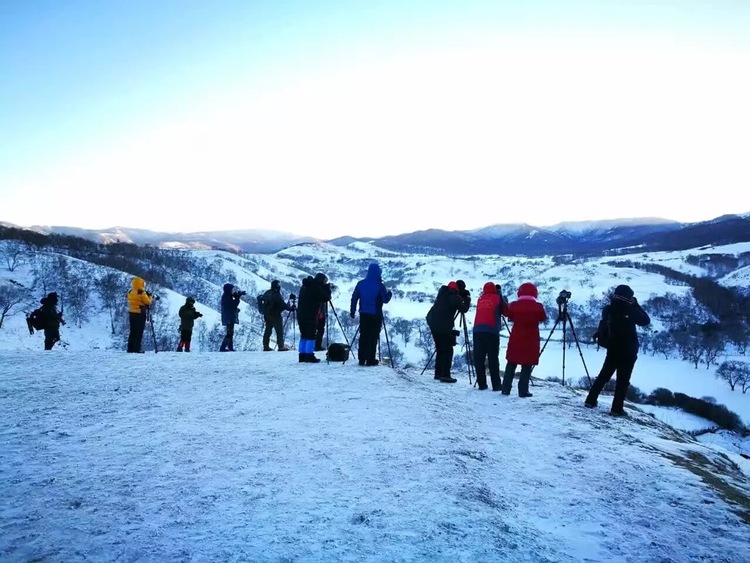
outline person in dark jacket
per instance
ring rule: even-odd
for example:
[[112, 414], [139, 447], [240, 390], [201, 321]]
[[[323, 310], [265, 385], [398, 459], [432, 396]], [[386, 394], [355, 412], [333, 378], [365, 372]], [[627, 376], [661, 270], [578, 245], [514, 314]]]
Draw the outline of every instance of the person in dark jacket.
[[491, 282], [484, 283], [483, 291], [477, 301], [475, 318], [473, 328], [473, 346], [474, 364], [478, 389], [487, 390], [486, 365], [488, 364], [493, 391], [501, 391], [501, 382], [499, 368], [499, 358], [501, 319], [501, 313], [506, 312], [508, 306], [499, 290], [500, 286]]
[[271, 289], [266, 293], [267, 301], [267, 307], [264, 316], [265, 328], [263, 336], [263, 351], [272, 351], [270, 344], [271, 331], [275, 331], [278, 348], [279, 351], [287, 351], [290, 349], [284, 345], [284, 339], [282, 313], [285, 311], [294, 311], [296, 308], [285, 301], [282, 296], [280, 282], [274, 279], [271, 283]]
[[639, 305], [632, 289], [626, 285], [618, 285], [610, 299], [610, 303], [602, 309], [602, 319], [608, 319], [611, 327], [611, 335], [605, 359], [600, 372], [595, 380], [584, 404], [590, 408], [596, 408], [598, 397], [605, 385], [616, 372], [616, 385], [614, 397], [611, 406], [610, 414], [614, 416], [627, 416], [624, 406], [624, 402], [629, 386], [632, 373], [637, 357], [639, 346], [636, 326], [644, 327], [650, 325], [650, 317]]
[[150, 307], [152, 303], [151, 294], [145, 290], [145, 280], [139, 277], [134, 277], [131, 282], [132, 289], [127, 294], [129, 317], [129, 334], [127, 348], [127, 353], [144, 353], [141, 349], [142, 345], [142, 339]]
[[434, 379], [447, 383], [456, 383], [456, 379], [451, 377], [451, 370], [453, 358], [453, 348], [456, 344], [457, 333], [454, 329], [454, 320], [458, 314], [467, 312], [470, 306], [470, 293], [465, 289], [460, 289], [457, 282], [451, 280], [449, 284], [440, 288], [436, 298], [426, 317], [427, 323], [432, 334], [435, 345], [435, 372]]
[[203, 316], [202, 313], [196, 311], [194, 305], [196, 300], [192, 297], [187, 297], [184, 305], [179, 309], [178, 313], [180, 320], [180, 341], [177, 350], [179, 352], [190, 352], [192, 333], [195, 320]]
[[352, 295], [350, 307], [350, 317], [354, 319], [358, 302], [360, 315], [359, 326], [360, 338], [359, 336], [358, 357], [360, 366], [375, 366], [379, 363], [376, 358], [377, 346], [383, 321], [383, 304], [390, 302], [393, 293], [387, 289], [382, 281], [380, 266], [375, 261], [369, 265], [366, 277], [357, 283]]
[[503, 313], [513, 324], [510, 334], [506, 356], [507, 361], [503, 379], [502, 390], [502, 395], [510, 395], [516, 368], [520, 365], [521, 371], [518, 383], [518, 391], [519, 397], [528, 398], [534, 395], [528, 391], [533, 366], [538, 365], [540, 354], [540, 337], [539, 324], [547, 320], [547, 316], [544, 307], [537, 299], [538, 295], [537, 287], [531, 282], [522, 283], [517, 292], [518, 299], [510, 304]]
[[223, 287], [223, 292], [220, 303], [222, 325], [226, 326], [226, 333], [220, 347], [220, 352], [231, 352], [235, 351], [233, 347], [234, 325], [239, 323], [239, 308], [240, 298], [243, 293], [234, 289], [234, 285], [230, 283], [226, 283]]
[[319, 272], [313, 277], [309, 276], [303, 280], [298, 296], [297, 315], [297, 320], [300, 332], [299, 351], [299, 362], [310, 363], [316, 363], [320, 361], [314, 354], [315, 344], [316, 328], [320, 311], [331, 298], [331, 286], [325, 274]]
[[60, 326], [65, 324], [61, 313], [57, 311], [58, 295], [56, 292], [52, 292], [40, 300], [45, 325], [44, 332], [45, 337], [44, 344], [45, 351], [52, 350], [55, 343], [60, 342]]

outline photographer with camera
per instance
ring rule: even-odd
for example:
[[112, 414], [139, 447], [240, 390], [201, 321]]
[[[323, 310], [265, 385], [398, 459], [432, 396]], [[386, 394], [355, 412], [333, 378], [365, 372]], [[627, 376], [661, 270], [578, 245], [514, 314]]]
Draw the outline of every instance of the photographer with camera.
[[501, 391], [501, 383], [499, 367], [500, 332], [503, 312], [507, 313], [507, 304], [502, 295], [500, 285], [489, 282], [485, 282], [482, 293], [477, 301], [473, 329], [474, 365], [476, 373], [476, 379], [479, 391], [488, 389], [485, 363], [488, 364], [493, 391]]
[[145, 281], [139, 277], [133, 277], [131, 284], [132, 288], [127, 295], [129, 310], [129, 333], [127, 349], [127, 353], [143, 353], [141, 349], [142, 345], [142, 339], [148, 315], [148, 310], [152, 302], [152, 295], [145, 290]]
[[360, 317], [359, 324], [360, 336], [358, 350], [359, 366], [377, 366], [379, 362], [376, 358], [378, 342], [383, 323], [383, 304], [390, 302], [393, 293], [387, 289], [382, 281], [382, 269], [375, 261], [369, 264], [367, 273], [364, 279], [358, 281], [352, 294], [350, 306], [350, 317], [354, 320], [358, 302]]
[[610, 335], [606, 345], [607, 351], [605, 359], [599, 374], [595, 380], [584, 404], [591, 409], [596, 407], [599, 394], [616, 372], [616, 386], [610, 412], [611, 416], [628, 416], [624, 408], [624, 401], [628, 390], [633, 369], [637, 359], [639, 344], [636, 326], [644, 327], [650, 325], [650, 317], [639, 305], [632, 289], [626, 285], [620, 285], [615, 288], [609, 304], [602, 309], [602, 319], [608, 321]]
[[435, 372], [434, 379], [447, 383], [454, 383], [458, 380], [450, 376], [453, 358], [453, 347], [457, 342], [457, 338], [460, 332], [454, 329], [454, 320], [459, 314], [467, 312], [471, 304], [470, 293], [463, 282], [461, 282], [462, 288], [457, 281], [452, 281], [440, 288], [433, 304], [426, 316], [426, 320], [435, 344]]
[[504, 314], [513, 324], [510, 334], [506, 357], [507, 361], [502, 384], [502, 395], [509, 395], [511, 390], [516, 369], [520, 364], [521, 372], [518, 384], [519, 397], [525, 398], [533, 396], [528, 390], [533, 366], [538, 365], [540, 354], [540, 337], [539, 324], [547, 320], [547, 316], [543, 305], [537, 301], [538, 291], [534, 284], [527, 282], [520, 286], [517, 293], [519, 299], [509, 304]]
[[299, 363], [316, 363], [321, 361], [314, 355], [316, 340], [316, 330], [321, 309], [325, 307], [332, 295], [332, 287], [324, 273], [319, 272], [313, 277], [309, 276], [303, 280], [301, 288], [299, 292], [297, 310], [297, 320], [300, 332], [299, 353]]
[[57, 310], [58, 296], [57, 292], [52, 292], [40, 300], [41, 308], [41, 314], [44, 321], [44, 351], [52, 350], [54, 344], [60, 341], [60, 324], [65, 325], [62, 313]]
[[180, 341], [178, 345], [177, 352], [190, 352], [190, 348], [194, 323], [195, 319], [202, 317], [202, 313], [196, 311], [194, 305], [196, 300], [192, 297], [187, 297], [184, 305], [180, 308], [178, 313], [180, 320]]
[[290, 349], [284, 345], [284, 337], [282, 315], [283, 311], [292, 311], [297, 310], [295, 306], [286, 302], [281, 295], [281, 290], [280, 281], [274, 279], [271, 283], [271, 288], [265, 293], [266, 301], [266, 307], [263, 314], [265, 326], [263, 337], [263, 351], [272, 351], [270, 344], [271, 331], [275, 331], [278, 348], [279, 351], [287, 351]]
[[234, 325], [239, 323], [239, 308], [240, 298], [247, 292], [239, 290], [235, 290], [234, 284], [226, 283], [223, 287], [223, 292], [220, 303], [222, 325], [226, 326], [226, 333], [220, 347], [220, 352], [234, 352], [233, 343], [234, 329]]

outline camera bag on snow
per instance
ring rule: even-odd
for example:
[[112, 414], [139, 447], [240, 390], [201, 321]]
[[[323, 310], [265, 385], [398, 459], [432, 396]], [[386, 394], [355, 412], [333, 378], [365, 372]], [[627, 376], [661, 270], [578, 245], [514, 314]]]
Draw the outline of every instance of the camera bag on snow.
[[326, 356], [329, 361], [340, 362], [344, 362], [349, 359], [350, 347], [349, 345], [341, 343], [333, 343], [329, 345]]

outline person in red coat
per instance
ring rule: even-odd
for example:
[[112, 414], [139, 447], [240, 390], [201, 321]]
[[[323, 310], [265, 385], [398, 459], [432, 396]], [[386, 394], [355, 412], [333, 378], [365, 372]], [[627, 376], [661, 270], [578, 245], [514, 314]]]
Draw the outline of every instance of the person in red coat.
[[500, 292], [500, 285], [489, 282], [485, 282], [482, 293], [477, 301], [473, 328], [474, 364], [478, 389], [487, 390], [486, 364], [488, 366], [493, 391], [501, 391], [501, 385], [499, 365], [499, 335], [501, 327], [501, 313], [507, 312], [508, 306]]
[[543, 305], [537, 301], [538, 291], [534, 284], [527, 282], [520, 286], [517, 293], [518, 299], [509, 305], [503, 313], [513, 324], [510, 335], [506, 357], [507, 362], [502, 385], [502, 391], [503, 395], [509, 395], [517, 366], [521, 365], [521, 372], [518, 384], [519, 396], [524, 398], [533, 396], [528, 391], [532, 368], [539, 363], [540, 351], [540, 337], [539, 324], [547, 320], [547, 316]]

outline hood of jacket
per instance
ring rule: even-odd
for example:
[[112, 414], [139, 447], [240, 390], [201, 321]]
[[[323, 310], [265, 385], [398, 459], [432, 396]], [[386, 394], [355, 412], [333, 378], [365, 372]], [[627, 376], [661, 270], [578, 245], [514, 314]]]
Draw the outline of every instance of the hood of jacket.
[[369, 264], [368, 269], [366, 276], [366, 279], [371, 280], [380, 281], [382, 274], [382, 270], [380, 266], [375, 262]]
[[537, 298], [538, 296], [538, 292], [537, 288], [533, 283], [529, 282], [525, 282], [518, 288], [517, 295], [522, 298], [523, 296]]
[[483, 293], [488, 294], [497, 294], [497, 288], [494, 282], [486, 282], [483, 287]]
[[145, 288], [145, 280], [142, 278], [138, 277], [134, 277], [132, 280], [132, 289], [137, 291], [138, 290], [144, 290]]
[[234, 285], [230, 283], [225, 283], [223, 287], [223, 291], [226, 295], [227, 294], [231, 293], [234, 288]]

